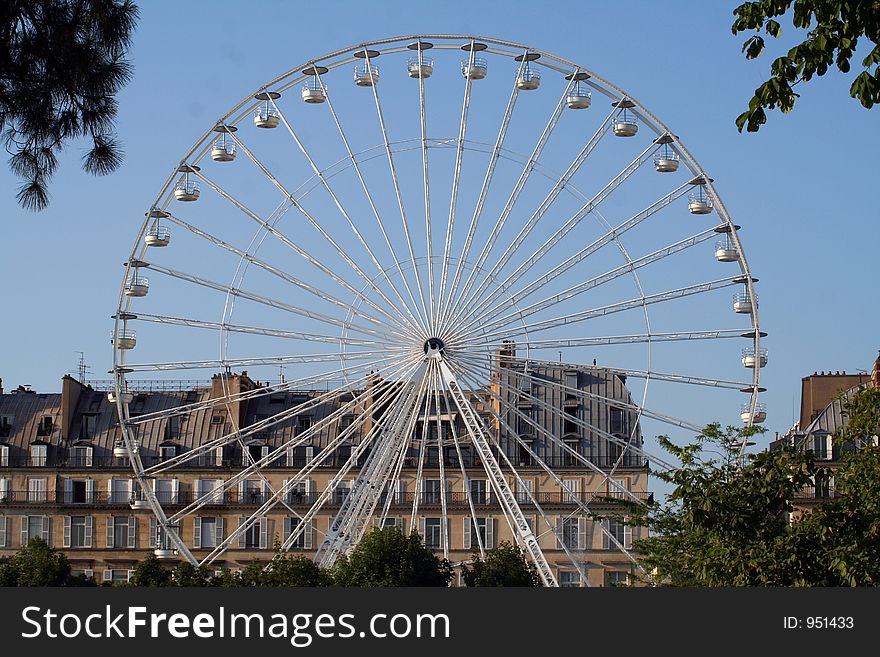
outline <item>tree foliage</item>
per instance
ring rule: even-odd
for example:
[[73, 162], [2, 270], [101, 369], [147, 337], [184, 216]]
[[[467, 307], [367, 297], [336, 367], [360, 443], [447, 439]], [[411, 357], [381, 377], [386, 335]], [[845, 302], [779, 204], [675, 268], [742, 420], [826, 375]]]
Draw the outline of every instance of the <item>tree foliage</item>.
[[48, 184], [57, 167], [57, 155], [68, 140], [82, 137], [90, 140], [90, 146], [82, 159], [83, 169], [90, 174], [105, 175], [117, 169], [121, 162], [122, 151], [114, 132], [117, 103], [115, 96], [131, 77], [132, 67], [125, 57], [136, 23], [138, 9], [132, 0], [6, 0], [0, 4], [0, 129], [12, 172], [24, 181], [17, 194], [18, 203], [26, 209], [41, 210], [48, 205]]
[[150, 553], [147, 557], [139, 562], [135, 568], [129, 582], [130, 586], [143, 587], [161, 587], [173, 585], [172, 575], [172, 571], [168, 569], [158, 560], [154, 554]]
[[376, 528], [365, 536], [349, 555], [344, 555], [338, 560], [333, 572], [334, 583], [338, 586], [367, 587], [414, 587], [447, 586], [452, 579], [453, 569], [448, 560], [439, 558], [428, 548], [424, 546], [418, 533], [413, 532], [407, 537], [395, 525], [383, 528]]
[[841, 430], [838, 437], [858, 445], [868, 444], [872, 443], [874, 437], [880, 435], [880, 387], [865, 387], [849, 397], [844, 396], [842, 413], [847, 416], [846, 427]]
[[50, 587], [76, 585], [84, 584], [84, 581], [78, 581], [71, 576], [71, 566], [66, 556], [51, 547], [41, 538], [33, 538], [27, 545], [11, 557], [0, 559], [0, 586], [9, 587]]
[[501, 542], [498, 547], [486, 551], [484, 560], [478, 555], [474, 555], [471, 567], [463, 566], [462, 575], [465, 585], [469, 587], [537, 587], [542, 586], [541, 580], [533, 563], [528, 560], [522, 550], [507, 542]]
[[816, 76], [823, 76], [833, 65], [844, 74], [851, 72], [850, 62], [861, 40], [867, 41], [871, 49], [861, 62], [862, 71], [854, 78], [849, 94], [868, 109], [880, 101], [880, 4], [877, 0], [758, 0], [744, 3], [734, 9], [735, 21], [732, 26], [732, 33], [754, 32], [744, 43], [742, 49], [747, 59], [755, 59], [763, 53], [765, 46], [764, 34], [778, 39], [783, 33], [781, 21], [790, 11], [792, 27], [807, 32], [802, 41], [772, 62], [770, 69], [771, 77], [757, 88], [747, 110], [737, 117], [736, 124], [740, 131], [757, 132], [766, 121], [765, 109], [779, 108], [784, 114], [792, 110], [799, 95], [793, 87]]
[[680, 468], [655, 474], [674, 486], [666, 504], [654, 504], [646, 510], [633, 509], [633, 523], [648, 525], [652, 534], [634, 545], [641, 562], [659, 583], [675, 586], [839, 586], [880, 584], [880, 560], [876, 559], [880, 518], [880, 457], [875, 447], [848, 454], [834, 473], [837, 496], [817, 505], [815, 509], [795, 513], [795, 503], [803, 489], [832, 474], [814, 462], [812, 452], [798, 451], [789, 446], [751, 456], [745, 465], [738, 463], [739, 446], [751, 431], [712, 424], [691, 444], [679, 448], [665, 438], [660, 439], [665, 449], [680, 459]]

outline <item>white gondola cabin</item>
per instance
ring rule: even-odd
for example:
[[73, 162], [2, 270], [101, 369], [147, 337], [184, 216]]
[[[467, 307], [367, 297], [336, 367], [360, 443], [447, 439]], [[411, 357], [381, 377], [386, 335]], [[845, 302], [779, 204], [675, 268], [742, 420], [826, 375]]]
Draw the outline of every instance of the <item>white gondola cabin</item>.
[[768, 362], [768, 351], [766, 348], [762, 348], [756, 353], [755, 348], [747, 348], [742, 350], [742, 362], [744, 367], [753, 369], [756, 367], [765, 367]]
[[753, 414], [749, 404], [743, 404], [741, 411], [741, 419], [744, 424], [760, 424], [764, 422], [767, 416], [766, 407], [765, 403], [757, 403]]
[[323, 82], [319, 76], [324, 74], [328, 71], [327, 67], [321, 66], [312, 66], [303, 70], [303, 74], [311, 76], [301, 89], [302, 100], [306, 103], [311, 104], [319, 104], [327, 101], [327, 89]]
[[635, 116], [628, 111], [636, 105], [628, 99], [624, 99], [611, 104], [623, 110], [618, 113], [612, 121], [612, 130], [614, 135], [620, 137], [632, 137], [636, 135], [638, 131], [638, 125]]
[[135, 269], [126, 282], [124, 291], [127, 296], [132, 297], [144, 297], [148, 294], [149, 288], [149, 278], [140, 276]]
[[674, 172], [678, 170], [679, 166], [679, 154], [669, 145], [676, 139], [668, 134], [662, 136], [655, 141], [659, 147], [654, 156], [654, 166], [656, 171], [661, 173]]
[[122, 350], [127, 350], [134, 349], [137, 343], [136, 332], [122, 327], [116, 334], [115, 337], [111, 337], [111, 342], [117, 347]]
[[725, 237], [724, 239], [716, 241], [715, 246], [715, 257], [718, 262], [734, 262], [739, 259], [738, 252], [736, 247], [729, 237]]
[[262, 101], [255, 111], [253, 119], [256, 127], [266, 129], [270, 129], [277, 128], [280, 123], [280, 114], [272, 102], [280, 98], [281, 94], [277, 92], [265, 91], [254, 95], [255, 99]]
[[703, 183], [697, 185], [696, 190], [689, 195], [688, 209], [691, 214], [702, 215], [711, 213], [713, 209], [712, 201], [707, 192]]
[[753, 300], [748, 293], [739, 293], [733, 296], [733, 308], [736, 313], [741, 314], [749, 314], [753, 313], [754, 309], [758, 305], [757, 294]]
[[220, 137], [212, 144], [211, 155], [212, 160], [220, 162], [226, 162], [233, 161], [236, 156], [236, 142], [228, 135], [238, 129], [234, 126], [218, 125], [214, 129], [214, 131], [220, 133]]
[[378, 83], [380, 74], [378, 66], [364, 62], [366, 63], [354, 65], [354, 81], [357, 86], [366, 87], [370, 87]]
[[420, 61], [418, 57], [409, 57], [407, 64], [407, 71], [410, 78], [430, 78], [433, 72], [433, 60], [423, 56]]

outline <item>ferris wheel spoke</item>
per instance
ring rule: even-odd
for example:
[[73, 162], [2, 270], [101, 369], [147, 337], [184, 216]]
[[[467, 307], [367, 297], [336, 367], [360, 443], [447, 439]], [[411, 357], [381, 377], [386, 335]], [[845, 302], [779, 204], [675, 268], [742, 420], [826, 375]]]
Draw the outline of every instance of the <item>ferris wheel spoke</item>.
[[330, 382], [346, 375], [351, 376], [357, 373], [366, 374], [385, 360], [381, 359], [359, 365], [341, 368], [302, 378], [284, 381], [237, 393], [226, 394], [222, 397], [216, 397], [205, 400], [127, 418], [126, 424], [133, 426], [162, 419], [235, 403], [255, 400], [273, 394], [290, 392], [297, 389], [305, 389], [309, 386], [317, 386]]
[[[668, 469], [674, 468], [662, 458], [656, 457], [634, 441], [632, 435], [627, 439], [603, 430], [598, 427], [575, 416], [565, 414], [564, 410], [516, 387], [508, 384], [501, 379], [499, 386], [517, 398], [527, 400], [530, 404], [540, 408], [549, 415], [568, 420], [586, 432], [594, 433], [604, 440], [619, 446], [624, 454], [628, 452], [635, 453]], [[488, 394], [511, 411], [562, 451], [598, 474], [608, 477], [607, 473], [589, 459], [567, 445], [557, 436], [543, 427], [522, 410], [503, 396], [491, 390]], [[634, 405], [581, 391], [581, 396], [626, 410], [649, 417], [649, 412]], [[460, 372], [473, 383], [477, 378], [478, 371], [457, 359], [456, 364]], [[522, 377], [541, 385], [554, 386], [552, 382], [542, 379], [534, 379], [527, 374]], [[577, 389], [566, 388], [566, 392]], [[521, 373], [516, 373], [518, 378]]]
[[339, 299], [330, 293], [304, 281], [260, 259], [246, 251], [232, 245], [208, 233], [169, 213], [168, 220], [175, 224], [225, 250], [238, 256], [242, 259], [314, 296], [319, 299], [341, 308], [376, 325], [387, 327], [389, 321], [397, 327], [393, 330], [397, 333], [412, 331], [414, 327], [408, 326], [376, 304], [371, 302], [370, 305], [386, 318], [384, 321], [353, 307], [351, 303]]
[[[510, 304], [516, 304], [524, 299], [514, 297], [509, 301], [483, 313], [479, 318], [480, 330], [492, 330], [502, 328], [518, 320], [522, 320], [541, 311], [555, 306], [632, 272], [687, 250], [717, 236], [713, 227], [687, 238], [661, 248], [652, 253], [630, 261], [595, 277], [568, 288], [559, 293], [542, 299], [514, 312], [498, 317], [499, 314], [510, 308]], [[474, 320], [461, 329], [466, 330], [473, 326], [478, 320]]]
[[[456, 214], [465, 141], [467, 133], [472, 84], [471, 76], [466, 76], [457, 143], [451, 194], [448, 213], [440, 282], [440, 289], [438, 295], [439, 305], [438, 309], [437, 330], [440, 330], [446, 310], [444, 305], [451, 253], [450, 252], [453, 246], [455, 218]], [[475, 54], [472, 39], [468, 57], [468, 67], [473, 66]]]
[[351, 330], [376, 337], [384, 337], [388, 333], [365, 327], [328, 315], [285, 303], [266, 296], [228, 285], [202, 277], [176, 270], [154, 263], [142, 263], [141, 266], [160, 273], [186, 282], [258, 303], [270, 307], [288, 312], [346, 330]]
[[[449, 426], [463, 484], [464, 492], [470, 514], [471, 522], [475, 523], [477, 518], [470, 481], [464, 461], [455, 422], [450, 416]], [[438, 388], [442, 391], [443, 399], [443, 406], [449, 414], [451, 406], [446, 388], [443, 384], [435, 386], [435, 404], [439, 417], [441, 407], [437, 393]], [[480, 534], [475, 527], [472, 530], [472, 537], [476, 538], [479, 553], [481, 558], [485, 558], [485, 553], [486, 547]], [[440, 436], [438, 427], [438, 436]]]
[[[513, 430], [494, 409], [491, 404], [487, 404], [491, 412], [517, 442], [521, 448], [525, 449], [540, 467], [552, 478], [562, 491], [567, 489], [563, 481], [553, 469]], [[600, 523], [601, 530], [618, 549], [627, 556], [632, 563], [643, 572], [647, 573], [632, 553], [617, 541], [615, 537]], [[590, 508], [587, 502], [576, 495], [572, 495], [568, 501], [578, 506], [581, 512], [591, 519], [596, 515]], [[607, 480], [611, 475], [599, 470], [598, 474]], [[644, 502], [632, 496], [635, 503], [643, 504]], [[520, 413], [519, 409], [511, 407], [515, 412]]]
[[[652, 143], [597, 193], [577, 212], [556, 231], [560, 238], [553, 243], [556, 244], [586, 216], [592, 212], [647, 161], [653, 154], [657, 147]], [[541, 217], [533, 214], [534, 220], [529, 221], [511, 242], [502, 255], [485, 275], [480, 284], [461, 305], [460, 315], [468, 312], [479, 300], [481, 295], [500, 273], [516, 252], [520, 248]], [[502, 290], [502, 286], [498, 285], [495, 289], [496, 294]]]
[[[446, 305], [451, 308], [457, 304], [451, 300], [458, 298], [457, 292], [473, 243], [496, 167], [501, 155], [518, 96], [519, 91], [515, 83], [511, 87], [511, 92], [487, 166], [481, 188], [459, 258], [452, 284], [447, 297], [448, 301]], [[526, 60], [523, 58], [518, 71], [518, 76], [523, 69]]]
[[[403, 229], [405, 234], [410, 257], [417, 286], [418, 294], [425, 320], [425, 325], [429, 327], [431, 322], [419, 271], [411, 234], [393, 157], [378, 89], [378, 85], [374, 83], [369, 86], [372, 90], [380, 129], [388, 162], [390, 175], [394, 189]], [[368, 49], [364, 48], [364, 55], [365, 64], [368, 71], [372, 65]]]
[[[236, 333], [251, 334], [295, 340], [351, 346], [378, 347], [386, 347], [390, 341], [367, 340], [343, 335], [336, 335], [311, 333], [244, 325], [239, 325], [213, 321], [138, 312], [136, 320], [153, 323]], [[393, 345], [404, 343], [391, 341]]]
[[[290, 449], [308, 442], [328, 429], [345, 414], [362, 404], [368, 393], [364, 392], [334, 411], [301, 434], [286, 442], [259, 459], [252, 459], [242, 470], [223, 482], [221, 486], [204, 495], [182, 509], [169, 519], [176, 521], [190, 514], [217, 499], [223, 499], [226, 493], [243, 481], [260, 472], [261, 468], [271, 463], [283, 455]], [[263, 430], [300, 412], [292, 413], [288, 410], [277, 414], [273, 417], [257, 423], [246, 429], [229, 435], [230, 442], [237, 442], [244, 447], [240, 439], [257, 431]], [[328, 447], [323, 450], [300, 471], [299, 478], [304, 473], [308, 474], [322, 463], [334, 451]], [[338, 445], [355, 433], [358, 424], [364, 422], [364, 417], [340, 432], [334, 443]], [[264, 512], [272, 508], [276, 503], [283, 489], [278, 489], [260, 509]]]
[[315, 560], [324, 567], [331, 567], [339, 554], [347, 552], [354, 544], [358, 543], [368, 527], [368, 521], [372, 516], [397, 462], [399, 453], [405, 450], [417, 420], [417, 412], [420, 402], [420, 396], [426, 394], [428, 379], [426, 368], [424, 364], [419, 367], [421, 374], [416, 375], [419, 380], [406, 383], [407, 392], [405, 398], [396, 405], [392, 419], [385, 421], [386, 425], [382, 430], [382, 439], [368, 455], [339, 510], [324, 541], [319, 548]]
[[[690, 184], [686, 183], [666, 195], [629, 219], [609, 230], [596, 240], [517, 291], [509, 294], [514, 301], [525, 298], [539, 290], [609, 244], [617, 242], [622, 235], [643, 222], [660, 210], [682, 196], [689, 189]], [[477, 315], [489, 304], [495, 300], [519, 280], [557, 245], [575, 225], [570, 221], [546, 241], [513, 272], [478, 304], [471, 312]]]
[[246, 366], [260, 366], [335, 362], [341, 360], [360, 360], [366, 356], [375, 357], [384, 355], [386, 361], [397, 355], [402, 355], [412, 350], [401, 347], [397, 349], [386, 348], [381, 350], [374, 350], [353, 352], [317, 354], [302, 356], [276, 356], [241, 358], [225, 358], [194, 361], [143, 363], [126, 363], [126, 367], [132, 371], [165, 371], [199, 369], [218, 369]]
[[[550, 387], [578, 397], [593, 400], [637, 413], [642, 416], [697, 433], [701, 432], [703, 428], [686, 420], [678, 418], [628, 402], [564, 385], [560, 383], [531, 377], [528, 373], [507, 369], [506, 371], [537, 385]], [[603, 368], [616, 375], [630, 377], [716, 387], [732, 388], [743, 385], [731, 382], [680, 375], [675, 375], [639, 370], [629, 370], [614, 368]], [[504, 356], [509, 360], [519, 361], [528, 364], [558, 367], [559, 361], [545, 361]], [[538, 399], [522, 390], [513, 390], [517, 395], [533, 399]], [[663, 464], [663, 459], [645, 452], [645, 456]], [[575, 364], [562, 364], [574, 368], [581, 367]], [[618, 441], [618, 437], [611, 435], [611, 441]], [[590, 425], [590, 430], [603, 431]]]
[[[566, 86], [523, 169], [518, 180], [510, 194], [475, 264], [464, 285], [456, 303], [466, 299], [478, 273], [486, 262], [500, 235], [509, 216], [538, 161], [553, 132], [561, 117], [572, 82], [571, 80]], [[465, 300], [464, 305], [468, 305]]]
[[[357, 289], [353, 285], [310, 254], [308, 250], [298, 245], [268, 222], [262, 219], [254, 212], [200, 172], [195, 172], [199, 178], [246, 215], [261, 226], [267, 232], [294, 251], [304, 259], [342, 287], [404, 330], [410, 330], [391, 314]], [[397, 309], [376, 285], [317, 223], [292, 196], [280, 187], [290, 203], [306, 217], [309, 222], [336, 250], [356, 273], [384, 299], [393, 308]], [[250, 154], [233, 133], [229, 133], [242, 149]], [[252, 159], [263, 169], [262, 164], [251, 154]], [[272, 175], [264, 170], [267, 176]]]
[[332, 104], [332, 99], [323, 83], [320, 73], [316, 73], [316, 77], [327, 98], [327, 105], [353, 168], [373, 214], [395, 267], [412, 305], [408, 306], [386, 273], [386, 279], [391, 287], [395, 290], [403, 306], [407, 310], [410, 317], [426, 334], [428, 331], [427, 324], [419, 313], [419, 305], [411, 288], [409, 282], [402, 269], [401, 262], [391, 241], [371, 193], [362, 172], [359, 164]]
[[[284, 114], [275, 102], [275, 100], [270, 98], [270, 102], [277, 112], [286, 129], [309, 164], [313, 172], [329, 195], [340, 213], [348, 224], [351, 230], [366, 252], [380, 275], [383, 275], [387, 282], [391, 284], [384, 267], [380, 263], [375, 254], [353, 221], [329, 183], [328, 179], [318, 167], [306, 148], [293, 129]], [[402, 306], [398, 307], [388, 299], [386, 300], [398, 314], [408, 325], [413, 332], [418, 333], [418, 325], [402, 298], [397, 294]], [[390, 286], [396, 291], [395, 286]]]
[[[419, 445], [419, 451], [417, 467], [411, 516], [411, 526], [416, 526], [420, 502], [420, 499], [423, 493], [423, 474], [427, 448], [428, 421], [430, 405], [430, 395], [425, 394], [424, 399], [423, 417]], [[430, 361], [427, 369], [433, 372], [434, 362]]]
[[[644, 333], [624, 335], [598, 336], [593, 336], [586, 338], [565, 338], [541, 340], [518, 340], [515, 346], [533, 350], [574, 348], [643, 343], [684, 342], [732, 338], [742, 338], [747, 336], [741, 327], [737, 329], [719, 329], [715, 330]], [[497, 354], [497, 350], [505, 346], [504, 340], [479, 344], [475, 343], [468, 347], [468, 351], [483, 351], [488, 353]]]
[[507, 331], [487, 333], [483, 338], [487, 340], [498, 339], [505, 336], [510, 337], [554, 329], [562, 326], [575, 324], [585, 321], [645, 306], [704, 293], [743, 283], [742, 276], [724, 278], [644, 296], [630, 300], [533, 323], [514, 328]]
[[421, 136], [422, 170], [423, 178], [425, 226], [426, 232], [428, 293], [430, 320], [429, 327], [432, 334], [437, 332], [437, 321], [435, 291], [433, 244], [433, 234], [431, 218], [428, 145], [425, 88], [423, 70], [423, 56], [422, 41], [417, 42], [419, 97], [419, 105]]
[[[201, 444], [188, 451], [163, 461], [152, 467], [143, 469], [146, 475], [156, 475], [208, 455], [217, 448], [232, 444], [245, 437], [267, 430], [298, 415], [318, 407], [323, 403], [329, 402], [348, 392], [349, 387], [342, 387], [325, 393], [258, 421], [247, 427], [241, 428], [235, 423], [232, 431]], [[305, 432], [298, 435], [296, 439], [309, 439], [318, 434], [338, 416], [334, 415], [329, 419], [325, 418]], [[355, 396], [351, 401], [342, 404], [340, 415], [357, 407], [359, 397]], [[274, 457], [280, 456], [280, 451]]]

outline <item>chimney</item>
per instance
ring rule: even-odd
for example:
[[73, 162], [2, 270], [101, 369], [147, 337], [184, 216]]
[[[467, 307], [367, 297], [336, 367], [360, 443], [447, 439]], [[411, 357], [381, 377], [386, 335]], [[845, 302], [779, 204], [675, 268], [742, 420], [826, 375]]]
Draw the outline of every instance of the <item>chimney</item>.
[[2, 395], [3, 394], [2, 379], [1, 377], [0, 379], [0, 395]]

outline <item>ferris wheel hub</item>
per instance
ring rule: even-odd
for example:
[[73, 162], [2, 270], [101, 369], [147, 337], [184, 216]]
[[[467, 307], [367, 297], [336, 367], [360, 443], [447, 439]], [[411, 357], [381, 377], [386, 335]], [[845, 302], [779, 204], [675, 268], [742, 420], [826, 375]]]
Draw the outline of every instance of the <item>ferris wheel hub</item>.
[[439, 358], [443, 355], [445, 348], [445, 344], [440, 338], [433, 337], [424, 342], [423, 349], [427, 357]]

